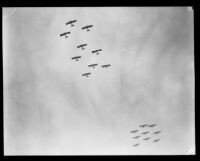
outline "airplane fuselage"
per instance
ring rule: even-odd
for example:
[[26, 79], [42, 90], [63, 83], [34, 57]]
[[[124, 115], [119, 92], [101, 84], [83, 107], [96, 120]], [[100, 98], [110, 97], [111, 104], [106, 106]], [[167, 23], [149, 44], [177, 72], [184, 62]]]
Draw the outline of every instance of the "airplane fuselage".
[[102, 65], [102, 67], [106, 67], [106, 68], [112, 65]]
[[153, 127], [157, 125], [155, 124], [151, 124], [153, 125], [149, 125], [148, 127]]
[[65, 38], [69, 37], [66, 35], [71, 33], [70, 32], [66, 32], [59, 35], [61, 36], [59, 37], [64, 36], [65, 36]]
[[92, 53], [99, 52], [97, 51], [102, 51], [102, 49], [98, 49], [100, 50], [96, 50], [92, 51]]
[[132, 130], [134, 131], [130, 131], [130, 133], [135, 133], [139, 130]]
[[83, 47], [88, 45], [87, 44], [83, 44], [76, 47], [78, 48], [82, 47], [82, 50], [86, 48]]
[[152, 142], [157, 142], [161, 139], [157, 139]]
[[87, 31], [91, 31], [88, 29], [94, 26], [93, 25], [89, 25], [81, 28], [83, 29], [81, 30], [87, 29]]
[[134, 146], [138, 146], [140, 144], [134, 144], [136, 145], [132, 145]]
[[88, 77], [88, 75], [92, 74], [90, 73], [85, 73], [81, 75], [84, 76]]
[[81, 59], [81, 56], [75, 56], [77, 57], [72, 57], [72, 59], [76, 59], [77, 62], [80, 57]]
[[75, 25], [72, 24], [74, 23], [78, 20], [72, 20], [74, 21], [70, 21], [66, 23], [66, 25], [71, 24], [71, 27]]
[[146, 134], [150, 132], [144, 132], [141, 134]]
[[154, 132], [153, 134], [158, 134], [162, 131], [156, 131], [158, 132]]
[[93, 67], [94, 69], [96, 65], [97, 67], [97, 64], [90, 64], [92, 65], [88, 65], [88, 67]]

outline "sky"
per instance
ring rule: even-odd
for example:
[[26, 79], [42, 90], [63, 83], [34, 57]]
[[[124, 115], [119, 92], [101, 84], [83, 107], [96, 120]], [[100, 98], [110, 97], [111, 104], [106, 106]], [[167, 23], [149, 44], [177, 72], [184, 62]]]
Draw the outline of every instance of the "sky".
[[[44, 8], [19, 7], [17, 8], [3, 8], [3, 70], [4, 104], [4, 149], [5, 155], [153, 155], [162, 155], [195, 154], [194, 89], [194, 50], [193, 11], [185, 7], [74, 7]], [[129, 132], [138, 128], [141, 137], [137, 139], [132, 138], [137, 135]], [[157, 124], [152, 128], [148, 127], [140, 128], [140, 124]], [[87, 25], [93, 25], [89, 32], [80, 28]], [[69, 38], [61, 37], [59, 34], [70, 31]], [[84, 50], [78, 49], [77, 45], [88, 43]], [[71, 20], [77, 20], [73, 27], [65, 23]], [[92, 54], [91, 50], [102, 49], [99, 55]], [[88, 64], [97, 63], [96, 68], [89, 68]], [[81, 56], [80, 61], [71, 60], [75, 56]], [[88, 77], [83, 77], [82, 73], [92, 72]], [[145, 136], [140, 133], [146, 130], [150, 132]], [[161, 129], [161, 134], [156, 135], [152, 133]], [[105, 64], [112, 64], [107, 68], [101, 68]], [[157, 143], [152, 142], [157, 138], [161, 139]], [[143, 141], [144, 137], [150, 137], [148, 141]], [[139, 146], [133, 147], [138, 142]]]

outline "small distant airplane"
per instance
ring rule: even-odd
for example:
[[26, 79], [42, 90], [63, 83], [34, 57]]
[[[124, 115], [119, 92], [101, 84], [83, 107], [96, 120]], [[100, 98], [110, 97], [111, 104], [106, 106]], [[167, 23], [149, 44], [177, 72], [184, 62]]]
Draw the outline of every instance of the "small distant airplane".
[[82, 50], [86, 49], [83, 47], [88, 45], [86, 44], [82, 44], [76, 47], [78, 48], [82, 47]]
[[143, 124], [143, 125], [138, 126], [141, 127], [143, 128], [147, 126], [147, 124]]
[[87, 31], [91, 31], [88, 29], [94, 26], [92, 25], [88, 25], [83, 27], [82, 26], [82, 30], [87, 29]]
[[90, 73], [85, 73], [81, 75], [84, 76], [88, 77], [88, 75], [92, 74]]
[[112, 65], [108, 64], [107, 65], [103, 65], [101, 66], [106, 68]]
[[142, 134], [146, 134], [150, 132], [148, 131], [144, 132], [142, 132]]
[[153, 127], [157, 125], [155, 124], [150, 124], [152, 125], [148, 125], [148, 127]]
[[80, 57], [81, 59], [81, 56], [75, 56], [77, 57], [72, 57], [72, 59], [76, 59], [77, 62]]
[[142, 140], [149, 140], [151, 138], [149, 137], [144, 139]]
[[134, 131], [130, 131], [130, 133], [135, 133], [139, 131], [137, 130], [132, 130]]
[[137, 146], [141, 144], [138, 143], [136, 144], [132, 145], [134, 146]]
[[162, 131], [157, 131], [152, 134], [158, 134]]
[[132, 137], [136, 139], [142, 136], [137, 135], [139, 136], [134, 137]]
[[66, 25], [71, 24], [71, 27], [75, 25], [72, 24], [78, 21], [76, 20], [72, 20], [68, 22], [67, 21]]
[[100, 49], [92, 51], [92, 53], [98, 53], [96, 55], [100, 54], [98, 52], [98, 51], [102, 51], [102, 49]]
[[153, 141], [153, 142], [157, 142], [161, 139], [156, 139], [154, 140]]
[[93, 67], [94, 69], [96, 65], [97, 67], [97, 64], [90, 64], [92, 65], [88, 65], [88, 67]]
[[59, 35], [61, 36], [59, 37], [64, 36], [65, 36], [65, 38], [69, 37], [66, 35], [71, 33], [69, 32], [65, 32]]

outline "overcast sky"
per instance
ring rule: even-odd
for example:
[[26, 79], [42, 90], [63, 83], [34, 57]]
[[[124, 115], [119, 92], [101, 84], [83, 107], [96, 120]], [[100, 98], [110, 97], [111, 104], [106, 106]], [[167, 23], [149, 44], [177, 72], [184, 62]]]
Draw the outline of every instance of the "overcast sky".
[[[88, 8], [77, 8], [3, 8], [3, 53], [4, 99], [4, 150], [6, 155], [26, 155], [41, 154], [53, 155], [60, 154], [64, 155], [89, 154], [126, 154], [130, 155], [141, 154], [188, 154], [188, 149], [192, 155], [195, 151], [194, 116], [194, 54], [193, 11], [185, 7], [152, 8], [126, 7], [116, 8], [112, 7]], [[143, 140], [144, 136], [137, 139], [132, 138], [136, 135], [129, 132], [137, 128], [140, 134], [147, 129], [150, 133], [144, 137], [150, 137], [148, 141]], [[145, 127], [144, 129], [137, 127], [142, 124], [154, 124], [158, 125], [152, 128]], [[73, 19], [77, 20], [73, 27], [64, 24]], [[84, 50], [75, 48], [82, 43], [88, 43]], [[89, 32], [80, 28], [87, 25], [93, 25]], [[71, 31], [68, 38], [60, 37], [61, 33]], [[92, 54], [91, 50], [102, 49], [99, 55]], [[87, 66], [93, 63], [98, 63], [97, 67], [93, 69]], [[82, 56], [79, 61], [72, 60], [71, 57]], [[87, 72], [92, 72], [89, 77], [80, 76]], [[153, 136], [152, 132], [162, 130], [160, 134]], [[110, 68], [101, 68], [105, 64], [111, 64]], [[156, 143], [152, 143], [155, 138], [161, 139]], [[131, 146], [137, 143], [141, 143], [138, 147]]]

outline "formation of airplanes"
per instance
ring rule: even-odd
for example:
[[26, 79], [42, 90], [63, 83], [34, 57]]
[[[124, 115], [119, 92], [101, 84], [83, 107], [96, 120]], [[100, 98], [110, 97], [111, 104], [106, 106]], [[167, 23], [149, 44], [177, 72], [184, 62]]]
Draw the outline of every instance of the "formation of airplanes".
[[[71, 20], [65, 23], [66, 26], [71, 25], [71, 27], [75, 26], [74, 24], [78, 21], [76, 20]], [[87, 25], [80, 28], [83, 30], [90, 31], [91, 31], [90, 29], [94, 26], [92, 25]], [[63, 37], [68, 38], [70, 33], [72, 32], [69, 31], [67, 32], [62, 33], [61, 32], [60, 37]], [[86, 43], [82, 44], [81, 44], [76, 47], [79, 48], [83, 50], [87, 47], [85, 46], [88, 46], [88, 44]], [[94, 49], [96, 50], [92, 50], [91, 53], [94, 54], [99, 55], [99, 53], [103, 50], [101, 49]], [[78, 61], [83, 57], [80, 56], [75, 56], [70, 59]], [[88, 66], [89, 68], [93, 68], [97, 67], [98, 64], [97, 63], [95, 64], [89, 64]], [[105, 64], [100, 66], [103, 68], [107, 68], [111, 66], [110, 64]], [[92, 72], [86, 72], [88, 73], [84, 73], [81, 75], [87, 77], [92, 74], [90, 73]]]
[[[149, 130], [154, 127], [158, 125], [156, 124], [141, 124], [140, 126], [139, 124], [139, 129], [136, 129], [129, 132], [137, 135], [133, 136], [133, 139], [137, 139], [137, 141], [141, 137], [142, 140], [144, 141], [151, 140], [149, 139], [153, 140], [154, 143], [158, 142], [159, 140], [160, 142], [160, 139], [156, 139], [152, 137], [149, 136], [150, 132], [151, 131], [146, 131], [140, 132], [140, 128], [144, 129], [143, 128], [147, 129], [144, 127], [148, 127], [150, 128]], [[157, 134], [161, 133], [161, 130], [157, 131], [151, 132], [151, 134]], [[141, 144], [138, 143], [136, 144], [132, 145], [134, 146], [137, 146]], [[147, 137], [142, 137], [147, 134], [148, 134]]]

